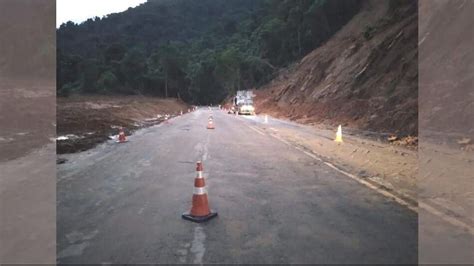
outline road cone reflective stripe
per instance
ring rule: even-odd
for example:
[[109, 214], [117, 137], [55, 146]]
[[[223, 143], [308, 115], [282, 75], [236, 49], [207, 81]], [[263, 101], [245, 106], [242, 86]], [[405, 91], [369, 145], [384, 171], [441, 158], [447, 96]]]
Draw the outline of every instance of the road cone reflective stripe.
[[341, 125], [339, 125], [336, 133], [336, 137], [334, 141], [337, 142], [341, 143], [343, 142], [342, 137], [342, 129]]
[[128, 142], [127, 141], [127, 139], [123, 128], [120, 128], [119, 132], [118, 141], [120, 143]]
[[184, 219], [199, 223], [204, 222], [213, 218], [217, 216], [217, 212], [210, 210], [207, 196], [207, 192], [203, 175], [202, 176], [203, 169], [202, 162], [198, 161], [196, 167], [197, 175], [194, 182], [194, 186], [192, 202], [192, 206], [190, 211], [183, 214], [182, 217]]
[[208, 129], [215, 129], [212, 117], [211, 115], [208, 120], [207, 130]]

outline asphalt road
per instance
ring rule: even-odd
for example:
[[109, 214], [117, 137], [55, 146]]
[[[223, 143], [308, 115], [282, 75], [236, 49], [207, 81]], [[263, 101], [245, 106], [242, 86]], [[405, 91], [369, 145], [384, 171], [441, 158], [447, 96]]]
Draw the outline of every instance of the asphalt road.
[[[254, 119], [244, 119], [216, 110], [212, 110], [216, 129], [206, 130], [207, 119], [210, 112], [206, 107], [171, 120], [167, 123], [141, 130], [129, 138], [126, 144], [106, 143], [90, 151], [67, 156], [68, 162], [58, 166], [57, 203], [57, 244], [58, 262], [63, 263], [398, 263], [417, 263], [417, 217], [416, 213], [347, 177], [289, 145], [252, 126]], [[210, 205], [219, 212], [219, 217], [204, 224], [197, 224], [181, 219], [181, 213], [190, 209], [195, 173], [195, 163], [198, 159], [203, 161]]]

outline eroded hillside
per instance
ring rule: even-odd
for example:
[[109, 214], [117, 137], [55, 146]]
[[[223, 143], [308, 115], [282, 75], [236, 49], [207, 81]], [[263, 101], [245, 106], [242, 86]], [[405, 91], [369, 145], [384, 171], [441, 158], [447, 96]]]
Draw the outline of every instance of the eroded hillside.
[[256, 91], [255, 101], [258, 112], [270, 114], [279, 117], [284, 117], [304, 123], [340, 124], [353, 128], [402, 135], [416, 135], [418, 118], [417, 107], [418, 94], [417, 45], [418, 34], [417, 1], [366, 1], [358, 14], [326, 43], [307, 55], [299, 62], [284, 70], [271, 82]]

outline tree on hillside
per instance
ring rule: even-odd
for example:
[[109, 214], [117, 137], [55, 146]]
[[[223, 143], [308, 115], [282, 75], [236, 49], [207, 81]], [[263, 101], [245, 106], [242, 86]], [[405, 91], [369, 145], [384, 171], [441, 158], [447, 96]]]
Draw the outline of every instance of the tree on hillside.
[[170, 97], [178, 97], [194, 103], [209, 103], [220, 101], [238, 89], [260, 86], [269, 81], [279, 69], [299, 59], [325, 41], [357, 12], [361, 0], [234, 0], [230, 1], [210, 0], [191, 1], [185, 0], [153, 0], [123, 12], [89, 20], [80, 24], [69, 22], [61, 25], [57, 32], [58, 94], [67, 96], [66, 92], [148, 94]]
[[239, 51], [234, 47], [230, 47], [225, 50], [221, 52], [217, 55], [216, 62], [215, 74], [217, 78], [224, 88], [230, 93], [234, 93], [241, 88], [241, 67], [242, 57]]
[[143, 75], [146, 71], [146, 58], [144, 50], [141, 46], [136, 46], [128, 51], [120, 62], [120, 79], [125, 86], [124, 88], [124, 92], [136, 93], [142, 89], [144, 84]]

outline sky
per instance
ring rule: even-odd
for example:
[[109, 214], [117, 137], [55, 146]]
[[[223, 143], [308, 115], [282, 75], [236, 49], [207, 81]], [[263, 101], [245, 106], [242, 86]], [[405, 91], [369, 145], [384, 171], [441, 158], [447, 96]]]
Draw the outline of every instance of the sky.
[[127, 10], [129, 7], [133, 7], [137, 6], [142, 3], [146, 2], [146, 0], [57, 0], [56, 5], [56, 27], [58, 27], [63, 23], [68, 21], [72, 21], [76, 23], [80, 23], [96, 16], [101, 17], [108, 14], [120, 12]]

